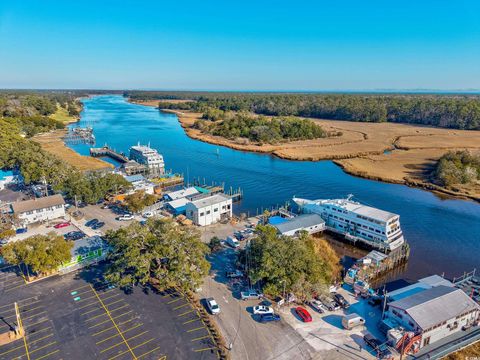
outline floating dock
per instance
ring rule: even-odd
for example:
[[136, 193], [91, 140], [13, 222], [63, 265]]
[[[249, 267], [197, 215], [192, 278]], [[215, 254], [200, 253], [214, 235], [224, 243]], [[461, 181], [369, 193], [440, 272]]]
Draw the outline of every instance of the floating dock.
[[90, 155], [93, 157], [109, 157], [121, 163], [126, 163], [130, 160], [125, 156], [125, 154], [117, 152], [109, 147], [110, 146], [106, 145], [100, 148], [90, 148]]

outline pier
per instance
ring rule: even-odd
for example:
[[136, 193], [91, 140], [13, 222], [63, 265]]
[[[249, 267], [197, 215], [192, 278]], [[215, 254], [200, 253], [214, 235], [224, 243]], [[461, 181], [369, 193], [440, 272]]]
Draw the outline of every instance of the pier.
[[225, 190], [225, 186], [223, 182], [220, 186], [214, 183], [210, 184], [212, 185], [207, 185], [204, 178], [204, 180], [202, 184], [199, 179], [194, 179], [193, 184], [193, 186], [197, 186], [202, 188], [208, 190], [210, 194], [224, 193], [232, 198], [232, 202], [239, 202], [243, 197], [243, 192], [240, 187], [237, 189], [233, 189], [235, 188], [231, 187], [227, 190]]
[[109, 157], [121, 163], [126, 163], [130, 160], [125, 156], [125, 154], [117, 152], [109, 147], [110, 146], [106, 145], [100, 148], [90, 148], [90, 155], [93, 157]]

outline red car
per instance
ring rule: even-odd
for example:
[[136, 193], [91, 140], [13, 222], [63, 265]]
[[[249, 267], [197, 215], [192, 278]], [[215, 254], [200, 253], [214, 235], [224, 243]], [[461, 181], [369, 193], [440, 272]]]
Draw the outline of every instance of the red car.
[[68, 222], [61, 222], [63, 223], [59, 223], [53, 226], [57, 229], [70, 226], [70, 223]]
[[304, 321], [302, 322], [311, 322], [312, 320], [312, 318], [310, 314], [305, 308], [301, 307], [296, 307], [295, 310], [296, 314]]

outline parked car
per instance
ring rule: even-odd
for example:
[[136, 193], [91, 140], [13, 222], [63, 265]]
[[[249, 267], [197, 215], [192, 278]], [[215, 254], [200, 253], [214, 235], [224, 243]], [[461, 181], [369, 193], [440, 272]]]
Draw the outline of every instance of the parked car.
[[15, 230], [16, 234], [26, 233], [28, 231], [27, 228], [19, 228]]
[[253, 307], [253, 312], [255, 315], [272, 314], [274, 313], [274, 311], [272, 307], [263, 305], [258, 305]]
[[134, 219], [133, 215], [129, 214], [126, 214], [122, 215], [116, 218], [116, 220], [121, 221], [127, 221], [132, 220]]
[[331, 298], [326, 296], [320, 296], [319, 299], [324, 306], [330, 311], [340, 310], [340, 306]]
[[281, 317], [277, 314], [271, 313], [273, 314], [264, 314], [260, 315], [259, 320], [259, 321], [263, 323], [268, 322], [280, 321], [281, 319]]
[[313, 299], [309, 301], [309, 305], [318, 312], [320, 313], [324, 313], [326, 309], [326, 308], [319, 300]]
[[98, 222], [91, 227], [91, 228], [95, 230], [99, 229], [105, 225], [105, 223], [103, 222]]
[[230, 246], [234, 248], [236, 248], [240, 246], [239, 242], [236, 238], [232, 236], [228, 236], [226, 239], [226, 243]]
[[53, 226], [57, 229], [66, 227], [70, 226], [70, 223], [68, 222], [62, 222], [60, 223], [59, 223]]
[[86, 235], [81, 231], [74, 231], [64, 234], [64, 238], [68, 240], [78, 240], [84, 237]]
[[255, 299], [259, 299], [263, 297], [263, 294], [260, 293], [254, 290], [247, 290], [249, 291], [245, 291], [241, 292], [241, 298], [242, 300]]
[[364, 319], [356, 313], [351, 313], [353, 314], [349, 314], [342, 317], [342, 325], [345, 329], [350, 330], [358, 326], [363, 326], [365, 323], [365, 319]]
[[99, 221], [99, 220], [95, 218], [93, 219], [92, 219], [86, 222], [85, 225], [85, 226], [90, 227], [98, 223]]
[[144, 213], [141, 215], [145, 218], [149, 218], [154, 216], [154, 213], [150, 211], [148, 211]]
[[305, 308], [301, 307], [296, 307], [295, 310], [296, 314], [301, 318], [303, 322], [311, 322], [312, 320], [312, 318], [310, 314]]
[[380, 340], [379, 340], [369, 333], [366, 333], [363, 338], [364, 342], [369, 346], [375, 351], [378, 351], [381, 344]]
[[207, 298], [206, 300], [206, 304], [208, 309], [212, 315], [215, 315], [220, 313], [220, 308], [216, 301], [215, 302], [214, 298]]
[[336, 292], [333, 296], [334, 299], [340, 306], [341, 307], [345, 309], [349, 308], [350, 304], [341, 294], [337, 293]]
[[226, 273], [226, 277], [229, 278], [240, 278], [244, 276], [243, 272], [239, 270], [234, 270], [236, 271], [227, 271]]

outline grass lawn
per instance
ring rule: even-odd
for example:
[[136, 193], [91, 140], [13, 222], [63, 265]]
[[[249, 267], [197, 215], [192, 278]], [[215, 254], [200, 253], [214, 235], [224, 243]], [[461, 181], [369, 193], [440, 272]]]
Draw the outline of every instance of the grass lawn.
[[54, 114], [50, 115], [50, 118], [64, 123], [68, 123], [77, 121], [78, 117], [72, 116], [68, 114], [68, 110], [64, 108], [57, 104], [57, 110]]

